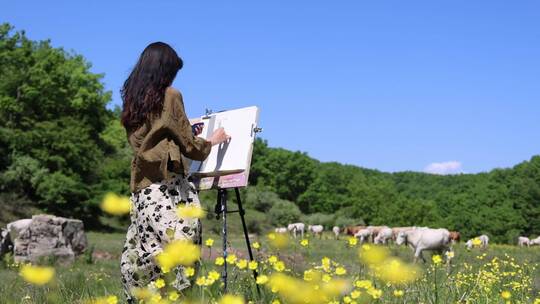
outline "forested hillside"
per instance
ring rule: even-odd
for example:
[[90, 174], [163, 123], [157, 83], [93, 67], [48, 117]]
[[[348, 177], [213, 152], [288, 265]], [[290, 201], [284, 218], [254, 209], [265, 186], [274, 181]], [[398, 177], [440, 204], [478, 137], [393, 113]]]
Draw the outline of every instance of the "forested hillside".
[[[82, 56], [53, 47], [48, 41], [35, 42], [27, 39], [23, 32], [16, 32], [8, 25], [1, 25], [0, 33], [0, 224], [36, 212], [46, 212], [83, 219], [89, 228], [102, 228], [112, 224], [97, 207], [102, 195], [109, 191], [128, 195], [131, 152], [119, 121], [119, 110], [109, 111], [106, 106], [110, 101], [110, 92], [105, 92], [101, 75], [92, 73], [88, 62]], [[249, 210], [250, 230], [260, 231], [295, 220], [324, 224], [328, 226], [360, 223], [396, 226], [413, 225], [439, 226], [461, 231], [466, 237], [486, 232], [497, 241], [513, 242], [519, 234], [540, 234], [540, 155], [509, 169], [497, 169], [487, 173], [443, 176], [412, 172], [388, 173], [335, 163], [321, 163], [304, 153], [269, 147], [266, 141], [258, 139], [255, 146], [249, 187], [242, 192]], [[211, 192], [201, 196], [210, 206], [214, 203]]]
[[534, 156], [530, 160], [508, 169], [496, 169], [487, 173], [450, 175], [445, 176], [414, 172], [387, 173], [338, 163], [322, 163], [310, 158], [307, 154], [268, 147], [266, 142], [259, 140], [256, 144], [251, 180], [256, 185], [277, 193], [281, 197], [295, 202], [303, 213], [337, 214], [341, 218], [352, 218], [348, 222], [362, 222], [373, 225], [406, 226], [414, 225], [422, 226], [445, 227], [463, 232], [465, 236], [471, 236], [481, 233], [487, 233], [498, 241], [513, 242], [519, 234], [540, 234], [540, 156]]

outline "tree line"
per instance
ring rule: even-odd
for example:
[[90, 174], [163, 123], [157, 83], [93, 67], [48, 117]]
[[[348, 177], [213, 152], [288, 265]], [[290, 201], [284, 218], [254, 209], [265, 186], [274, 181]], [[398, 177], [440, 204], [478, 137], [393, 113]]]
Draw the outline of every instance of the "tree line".
[[[16, 31], [8, 24], [2, 24], [0, 31], [0, 222], [11, 220], [28, 212], [40, 211], [84, 219], [87, 226], [95, 228], [111, 225], [111, 220], [102, 214], [98, 206], [103, 194], [109, 191], [128, 195], [131, 154], [124, 130], [119, 121], [120, 109], [109, 110], [107, 106], [111, 99], [111, 92], [105, 90], [101, 74], [92, 73], [90, 63], [81, 55], [52, 46], [50, 41], [31, 41], [23, 31]], [[388, 173], [332, 162], [326, 163], [315, 160], [305, 153], [270, 147], [265, 140], [259, 139], [255, 143], [250, 178], [251, 186], [241, 192], [250, 211], [251, 230], [261, 230], [298, 220], [330, 226], [362, 223], [372, 225], [445, 227], [462, 232], [466, 237], [487, 232], [495, 241], [512, 242], [519, 235], [540, 234], [540, 155], [508, 169], [496, 169], [486, 173], [442, 176], [415, 172]], [[213, 193], [202, 193], [201, 198], [213, 204]]]

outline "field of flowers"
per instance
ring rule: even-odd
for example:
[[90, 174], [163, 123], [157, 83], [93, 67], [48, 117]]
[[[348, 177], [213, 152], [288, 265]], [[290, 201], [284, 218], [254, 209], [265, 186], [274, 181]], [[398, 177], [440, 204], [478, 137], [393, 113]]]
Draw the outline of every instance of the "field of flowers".
[[[531, 303], [540, 304], [540, 279], [538, 265], [540, 261], [540, 248], [521, 248], [504, 245], [493, 245], [486, 249], [475, 248], [467, 251], [462, 244], [458, 244], [444, 256], [434, 254], [427, 264], [411, 264], [412, 253], [409, 248], [392, 245], [383, 247], [370, 244], [359, 244], [357, 238], [345, 236], [338, 240], [328, 235], [318, 238], [308, 236], [294, 239], [285, 234], [277, 234], [272, 232], [251, 241], [256, 254], [253, 261], [247, 259], [246, 248], [239, 233], [232, 234], [227, 255], [223, 257], [218, 235], [211, 235], [205, 239], [202, 248], [186, 240], [177, 240], [170, 243], [155, 257], [163, 276], [132, 292], [140, 303], [168, 304], [173, 303], [209, 303], [230, 304], [263, 303], [317, 304], [358, 303]], [[4, 257], [0, 271], [0, 303], [68, 303], [113, 304], [124, 302], [120, 282], [119, 259], [124, 239], [124, 234], [109, 234], [89, 233], [90, 249], [71, 266], [15, 264], [9, 256]], [[105, 197], [101, 207], [107, 214], [118, 215], [129, 213], [132, 206], [127, 198], [110, 194]], [[175, 278], [174, 271], [179, 269], [192, 280], [192, 288], [179, 293], [171, 285]], [[187, 206], [180, 204], [177, 211], [179, 218], [205, 218], [205, 211], [197, 206]], [[224, 269], [228, 269], [228, 285], [226, 291], [222, 278]]]
[[[505, 245], [494, 245], [484, 251], [477, 249], [467, 251], [462, 244], [454, 246], [454, 254], [447, 257], [433, 255], [427, 264], [411, 265], [412, 254], [408, 248], [392, 246], [385, 248], [358, 244], [347, 237], [336, 241], [329, 236], [322, 238], [289, 239], [278, 235], [271, 234], [259, 237], [255, 245], [256, 262], [249, 262], [245, 253], [245, 246], [240, 235], [232, 235], [231, 245], [233, 249], [226, 260], [221, 257], [219, 236], [205, 236], [202, 253], [187, 243], [176, 243], [159, 259], [163, 270], [181, 264], [186, 265], [185, 272], [193, 278], [194, 286], [187, 294], [178, 294], [169, 287], [170, 273], [137, 292], [137, 296], [145, 303], [303, 303], [539, 303], [540, 277], [537, 265], [540, 261], [540, 248], [521, 248]], [[123, 234], [89, 233], [90, 243], [94, 246], [93, 255], [84, 256], [71, 266], [40, 267], [15, 265], [6, 257], [0, 270], [0, 303], [124, 303], [120, 282], [118, 259], [123, 243]], [[228, 289], [226, 295], [222, 291], [220, 274], [226, 263], [229, 270]], [[200, 257], [203, 261], [197, 272], [191, 264]], [[256, 283], [252, 276], [252, 270], [258, 270], [259, 276]], [[177, 252], [190, 252], [189, 258], [178, 256]]]

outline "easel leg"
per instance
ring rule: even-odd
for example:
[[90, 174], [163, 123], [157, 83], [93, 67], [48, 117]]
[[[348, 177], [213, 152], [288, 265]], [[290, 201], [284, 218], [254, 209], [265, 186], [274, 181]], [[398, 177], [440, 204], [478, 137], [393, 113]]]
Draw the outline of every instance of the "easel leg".
[[[242, 204], [240, 196], [239, 189], [235, 187], [235, 192], [237, 201], [242, 224], [243, 228], [244, 235], [247, 247], [250, 260], [250, 261], [254, 261], [253, 255], [252, 251], [249, 237], [247, 227], [245, 220], [245, 211]], [[255, 280], [256, 281], [257, 281], [257, 277], [258, 275], [257, 270], [253, 270], [253, 276]], [[260, 290], [259, 285], [256, 284], [257, 291], [260, 296]]]
[[224, 189], [218, 189], [218, 199], [221, 207], [222, 219], [222, 237], [223, 245], [222, 243], [223, 253], [223, 258], [225, 261], [223, 266], [222, 279], [224, 286], [224, 293], [226, 293], [227, 287], [227, 254], [228, 256], [227, 249], [227, 191]]

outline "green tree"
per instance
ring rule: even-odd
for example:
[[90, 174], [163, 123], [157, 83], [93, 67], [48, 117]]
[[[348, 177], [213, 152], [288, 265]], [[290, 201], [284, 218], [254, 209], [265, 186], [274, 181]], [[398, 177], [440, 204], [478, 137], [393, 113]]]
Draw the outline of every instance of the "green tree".
[[90, 197], [90, 186], [98, 180], [95, 169], [103, 159], [107, 144], [100, 136], [113, 114], [105, 107], [110, 98], [110, 92], [106, 92], [101, 81], [103, 75], [90, 72], [90, 65], [82, 56], [53, 47], [49, 41], [33, 41], [27, 38], [24, 32], [14, 32], [10, 25], [4, 23], [0, 28], [0, 173], [3, 182], [0, 186], [5, 190], [19, 192], [40, 202], [42, 207], [58, 214], [86, 214], [85, 203]]

